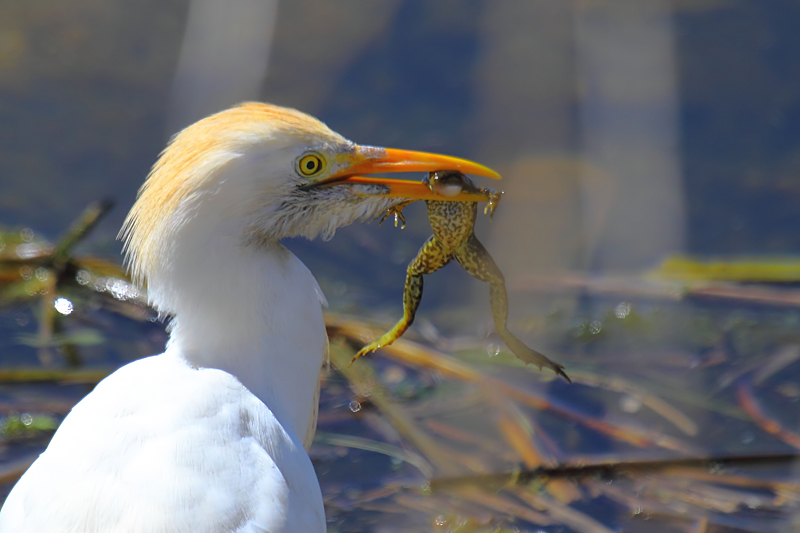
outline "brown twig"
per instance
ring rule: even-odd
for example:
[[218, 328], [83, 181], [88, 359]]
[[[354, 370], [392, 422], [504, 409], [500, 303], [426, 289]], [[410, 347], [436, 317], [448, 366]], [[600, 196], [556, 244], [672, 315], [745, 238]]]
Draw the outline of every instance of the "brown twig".
[[491, 474], [436, 479], [430, 482], [431, 490], [440, 490], [448, 486], [473, 483], [480, 484], [487, 483], [494, 486], [512, 483], [519, 484], [526, 484], [536, 479], [568, 478], [573, 479], [596, 476], [611, 477], [623, 474], [649, 472], [681, 467], [707, 468], [711, 466], [743, 466], [770, 463], [779, 463], [797, 461], [800, 457], [798, 453], [788, 454], [740, 455], [708, 457], [690, 457], [667, 459], [600, 462], [587, 464], [583, 463], [577, 464], [570, 462], [553, 467], [546, 467]]
[[800, 435], [792, 432], [786, 429], [776, 420], [768, 415], [761, 406], [753, 393], [752, 387], [746, 377], [739, 380], [736, 390], [737, 399], [741, 407], [753, 420], [763, 430], [775, 436], [784, 442], [800, 450]]

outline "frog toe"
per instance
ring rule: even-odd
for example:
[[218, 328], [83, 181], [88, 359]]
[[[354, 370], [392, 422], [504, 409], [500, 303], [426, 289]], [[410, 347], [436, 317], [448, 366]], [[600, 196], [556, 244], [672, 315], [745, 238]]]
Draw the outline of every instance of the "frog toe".
[[350, 364], [347, 366], [350, 366], [358, 359], [370, 353], [374, 352], [384, 345], [376, 341], [367, 345], [362, 348], [355, 354], [351, 360]]

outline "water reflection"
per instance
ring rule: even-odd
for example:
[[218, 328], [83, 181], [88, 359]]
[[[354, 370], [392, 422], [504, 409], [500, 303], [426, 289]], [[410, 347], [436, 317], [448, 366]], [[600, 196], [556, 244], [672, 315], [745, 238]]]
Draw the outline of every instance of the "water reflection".
[[[480, 160], [501, 170], [506, 194], [492, 223], [481, 217], [476, 230], [507, 275], [515, 332], [577, 373], [581, 384], [566, 388], [520, 366], [485, 335], [490, 314], [485, 288], [454, 267], [431, 276], [417, 326], [409, 333], [510, 386], [516, 403], [490, 396], [481, 382], [375, 359], [379, 377], [422, 432], [475, 472], [517, 469], [540, 446], [541, 457], [589, 462], [599, 454], [744, 452], [769, 453], [791, 449], [797, 416], [797, 301], [786, 297], [793, 287], [740, 286], [703, 279], [696, 285], [638, 278], [676, 249], [700, 254], [797, 253], [800, 243], [797, 174], [800, 147], [798, 74], [800, 8], [789, 3], [647, 2], [426, 2], [422, 0], [323, 2], [235, 2], [224, 9], [207, 0], [98, 5], [81, 0], [0, 8], [0, 223], [29, 226], [53, 240], [84, 204], [111, 193], [121, 204], [86, 247], [117, 259], [116, 231], [154, 157], [177, 127], [239, 99], [256, 98], [309, 110], [356, 141], [446, 152]], [[318, 277], [335, 311], [396, 317], [406, 265], [430, 232], [423, 210], [411, 207], [406, 230], [366, 225], [345, 229], [331, 244], [289, 242]], [[515, 513], [489, 498], [452, 497], [434, 509], [414, 491], [386, 496], [387, 487], [422, 483], [418, 470], [372, 451], [321, 444], [316, 458], [336, 528], [367, 531], [402, 502], [410, 525], [459, 524], [462, 516], [506, 519]], [[76, 282], [46, 306], [68, 334], [89, 323], [104, 337], [52, 335], [57, 356], [77, 345], [87, 367], [117, 365], [162, 349], [163, 329], [132, 304], [142, 295], [122, 279], [81, 268], [69, 273]], [[635, 515], [625, 526], [647, 531], [656, 517], [678, 513], [723, 528], [764, 526], [752, 515], [722, 516], [715, 499], [684, 505], [673, 474], [644, 487], [619, 478], [579, 485], [591, 498], [574, 506], [609, 525]], [[325, 431], [413, 448], [364, 398], [355, 399], [341, 375], [327, 373], [320, 424]], [[0, 311], [2, 366], [29, 366], [38, 360], [40, 308], [38, 303]], [[58, 402], [61, 414], [85, 392], [85, 387], [2, 385], [3, 409], [35, 415]], [[0, 239], [0, 253], [26, 262], [52, 252], [31, 228]], [[783, 464], [773, 479], [786, 476], [783, 501], [743, 497], [740, 509], [768, 507], [788, 523], [798, 512], [791, 502], [796, 474]], [[65, 280], [33, 261], [1, 273], [28, 283], [21, 292], [39, 298], [47, 284]], [[44, 445], [47, 434], [2, 450], [4, 462]], [[720, 464], [713, 476], [749, 474]], [[528, 489], [511, 499], [517, 504], [532, 496]]]
[[61, 297], [62, 298], [57, 298], [54, 302], [54, 307], [60, 314], [64, 315], [68, 315], [72, 313], [74, 308], [72, 302], [65, 298]]

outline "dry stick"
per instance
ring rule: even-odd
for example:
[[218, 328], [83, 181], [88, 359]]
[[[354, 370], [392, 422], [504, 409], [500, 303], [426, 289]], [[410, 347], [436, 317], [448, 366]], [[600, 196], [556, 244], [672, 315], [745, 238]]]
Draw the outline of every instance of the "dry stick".
[[364, 396], [369, 396], [370, 400], [390, 421], [396, 429], [417, 447], [424, 457], [434, 465], [439, 471], [455, 473], [464, 471], [464, 467], [457, 462], [451, 455], [427, 435], [420, 431], [415, 423], [402, 407], [390, 401], [383, 387], [374, 375], [372, 365], [368, 362], [350, 367], [349, 364], [354, 352], [336, 336], [332, 336], [330, 344], [330, 355], [331, 361], [336, 367], [354, 387], [355, 391]]
[[113, 206], [113, 202], [107, 199], [90, 204], [70, 226], [63, 236], [58, 241], [52, 256], [53, 264], [57, 270], [63, 269], [64, 266], [69, 259], [72, 248], [87, 236], [90, 231], [94, 228], [103, 216], [108, 213]]
[[424, 422], [426, 427], [430, 430], [447, 439], [463, 444], [480, 448], [485, 451], [491, 453], [496, 457], [501, 457], [505, 459], [513, 460], [517, 458], [516, 454], [508, 451], [497, 441], [487, 437], [460, 429], [435, 419], [429, 419]]
[[752, 386], [747, 378], [740, 379], [736, 390], [737, 400], [744, 411], [752, 418], [755, 423], [765, 431], [775, 436], [784, 442], [795, 448], [800, 449], [800, 435], [792, 432], [786, 429], [777, 421], [766, 414], [753, 393]]
[[5, 415], [23, 413], [45, 413], [53, 415], [66, 415], [74, 407], [78, 400], [72, 401], [46, 400], [44, 401], [38, 400], [30, 401], [6, 401], [0, 404], [0, 414]]
[[589, 516], [555, 499], [542, 494], [535, 494], [524, 491], [516, 491], [515, 495], [536, 509], [546, 510], [549, 515], [556, 519], [559, 523], [563, 524], [580, 533], [616, 533]]
[[649, 490], [656, 494], [659, 498], [666, 494], [673, 500], [680, 501], [702, 508], [728, 514], [735, 513], [744, 502], [748, 507], [763, 509], [774, 508], [775, 496], [762, 493], [761, 491], [746, 493], [740, 490], [729, 487], [720, 487], [713, 483], [698, 483], [694, 480], [681, 478], [676, 476], [662, 475], [653, 478]]
[[698, 521], [696, 525], [694, 533], [707, 533], [708, 529], [709, 521], [707, 517], [701, 517]]
[[634, 396], [639, 399], [642, 403], [653, 411], [669, 421], [685, 434], [694, 437], [698, 432], [697, 424], [685, 414], [662, 399], [648, 392], [641, 387], [632, 384], [620, 378], [612, 376], [596, 376], [577, 371], [570, 371], [574, 382], [605, 389]]
[[314, 438], [315, 444], [323, 444], [333, 446], [338, 446], [372, 452], [381, 454], [401, 460], [416, 467], [427, 479], [433, 475], [433, 470], [430, 465], [421, 455], [390, 444], [369, 439], [347, 435], [328, 433], [317, 431]]
[[800, 492], [800, 481], [777, 481], [765, 479], [756, 479], [743, 476], [702, 470], [695, 467], [676, 467], [665, 470], [662, 474], [685, 479], [691, 479], [718, 484], [747, 488], [764, 489], [778, 491], [782, 490], [796, 492]]
[[[50, 366], [54, 361], [53, 348], [49, 345], [58, 329], [56, 312], [53, 306], [58, 290], [58, 284], [70, 260], [70, 253], [73, 247], [83, 239], [98, 222], [110, 209], [113, 204], [109, 199], [89, 205], [69, 228], [54, 249], [44, 256], [36, 258], [36, 262], [46, 266], [48, 278], [46, 287], [40, 300], [40, 315], [38, 331], [38, 337], [41, 345], [38, 350], [38, 357], [43, 366]], [[80, 357], [76, 346], [67, 344], [63, 347], [67, 362], [71, 366], [78, 366], [80, 362]]]
[[746, 286], [730, 283], [712, 283], [694, 284], [666, 281], [648, 280], [636, 277], [586, 277], [579, 274], [563, 274], [561, 275], [533, 275], [518, 279], [513, 285], [515, 289], [546, 293], [560, 293], [572, 291], [580, 291], [601, 295], [616, 295], [653, 298], [661, 298], [680, 301], [688, 296], [795, 307], [800, 306], [800, 289], [781, 289], [765, 287]]
[[600, 493], [612, 499], [625, 504], [632, 509], [636, 509], [636, 514], [652, 514], [685, 520], [689, 518], [694, 519], [706, 519], [712, 524], [735, 528], [735, 530], [748, 531], [752, 533], [785, 533], [786, 529], [780, 525], [776, 527], [765, 522], [745, 519], [740, 516], [732, 517], [724, 514], [712, 513], [683, 504], [681, 508], [677, 509], [662, 502], [633, 496], [616, 487], [600, 482], [592, 482], [592, 486]]
[[409, 509], [436, 516], [452, 514], [461, 517], [468, 517], [480, 523], [488, 523], [494, 519], [496, 512], [485, 507], [467, 503], [454, 498], [435, 498], [421, 495], [404, 493], [406, 494], [400, 494], [393, 500], [397, 505]]
[[57, 278], [52, 271], [48, 271], [49, 278], [47, 281], [45, 290], [40, 299], [40, 312], [37, 336], [39, 344], [37, 351], [37, 355], [40, 363], [45, 367], [52, 366], [55, 358], [54, 354], [54, 350], [51, 345], [55, 328], [56, 312], [54, 305], [57, 290], [56, 286]]
[[113, 202], [108, 199], [88, 205], [84, 210], [59, 239], [56, 245], [52, 246], [48, 243], [42, 243], [41, 251], [33, 256], [24, 258], [16, 257], [4, 257], [0, 260], [0, 264], [17, 266], [21, 264], [40, 265], [55, 269], [59, 275], [70, 258], [70, 253], [76, 244], [82, 241], [113, 206]]
[[9, 484], [15, 482], [19, 479], [38, 457], [38, 453], [36, 456], [30, 456], [26, 457], [0, 465], [0, 484]]
[[490, 387], [482, 386], [481, 391], [485, 402], [497, 411], [496, 425], [499, 432], [506, 442], [516, 453], [526, 467], [533, 468], [546, 464], [550, 466], [555, 465], [555, 460], [543, 453], [535, 439], [533, 427], [528, 419], [506, 395], [493, 391]]
[[553, 520], [547, 515], [496, 494], [491, 494], [484, 490], [480, 487], [472, 485], [467, 485], [460, 487], [454, 487], [451, 491], [460, 497], [479, 505], [481, 505], [494, 511], [518, 517], [535, 524], [540, 525], [549, 525], [553, 524]]
[[436, 479], [430, 482], [431, 490], [441, 490], [453, 485], [489, 483], [495, 486], [500, 486], [511, 483], [526, 484], [536, 479], [567, 478], [583, 478], [597, 476], [613, 476], [624, 473], [640, 473], [685, 467], [706, 468], [710, 466], [742, 466], [793, 461], [800, 459], [800, 453], [788, 453], [790, 454], [740, 455], [699, 458], [680, 458], [657, 460], [645, 460], [606, 462], [590, 464], [565, 464], [554, 467], [539, 467], [534, 469], [490, 474]]
[[781, 347], [776, 353], [766, 359], [761, 367], [755, 369], [754, 374], [753, 381], [755, 385], [760, 386], [775, 374], [792, 364], [800, 358], [800, 345], [796, 344], [790, 344]]
[[[492, 390], [484, 386], [486, 402], [494, 406], [499, 413], [497, 421], [498, 430], [511, 448], [516, 452], [526, 468], [531, 469], [544, 465], [549, 466], [555, 466], [556, 462], [554, 458], [542, 450], [535, 430], [531, 420], [512, 402], [503, 394]], [[581, 492], [568, 480], [549, 480], [546, 485], [546, 490], [560, 501], [565, 503], [577, 500], [582, 497]]]
[[0, 383], [50, 382], [82, 384], [96, 384], [113, 372], [113, 369], [50, 369], [34, 367], [21, 367], [19, 368], [8, 368], [0, 369]]
[[[395, 428], [417, 447], [420, 451], [440, 472], [449, 473], [464, 472], [463, 461], [454, 460], [456, 454], [435, 443], [430, 437], [418, 429], [414, 423], [401, 408], [389, 401], [383, 388], [375, 377], [370, 363], [363, 360], [357, 365], [351, 367], [349, 363], [354, 352], [346, 349], [332, 332], [330, 351], [332, 362], [358, 390], [369, 392], [370, 399], [392, 423]], [[547, 525], [552, 523], [551, 519], [543, 514], [499, 495], [490, 494], [478, 487], [465, 486], [454, 488], [451, 492], [461, 498], [497, 512], [514, 516], [539, 525]], [[477, 471], [486, 470], [481, 464], [474, 464], [469, 467]]]

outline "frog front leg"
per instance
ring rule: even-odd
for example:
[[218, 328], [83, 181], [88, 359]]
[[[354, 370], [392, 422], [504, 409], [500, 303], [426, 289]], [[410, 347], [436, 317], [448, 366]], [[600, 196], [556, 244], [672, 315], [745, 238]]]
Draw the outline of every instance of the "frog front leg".
[[353, 358], [350, 364], [359, 358], [382, 347], [390, 344], [403, 335], [413, 322], [423, 294], [423, 276], [436, 271], [451, 261], [453, 257], [452, 253], [437, 240], [433, 235], [422, 247], [415, 258], [407, 269], [403, 300], [403, 316], [390, 330], [374, 341], [362, 348]]
[[406, 207], [414, 201], [405, 201], [389, 208], [385, 211], [383, 215], [380, 219], [378, 224], [381, 225], [389, 215], [394, 215], [394, 226], [397, 227], [399, 221], [401, 224], [401, 229], [405, 229], [406, 221], [402, 211]]
[[491, 256], [474, 234], [456, 251], [455, 257], [464, 269], [474, 277], [490, 284], [490, 303], [496, 330], [508, 348], [520, 359], [526, 363], [537, 365], [540, 370], [544, 366], [548, 367], [571, 383], [570, 379], [565, 372], [562, 365], [554, 362], [542, 354], [528, 347], [507, 329], [508, 307], [508, 299], [503, 275]]

